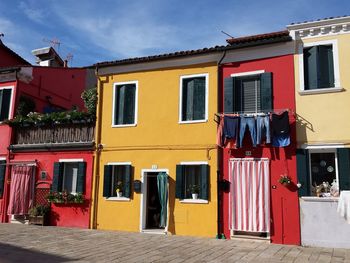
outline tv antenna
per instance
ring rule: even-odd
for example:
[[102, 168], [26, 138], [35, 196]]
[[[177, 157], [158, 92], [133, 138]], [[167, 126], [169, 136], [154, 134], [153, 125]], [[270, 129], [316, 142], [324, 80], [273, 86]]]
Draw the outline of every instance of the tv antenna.
[[222, 33], [232, 38], [235, 38], [233, 36], [229, 34], [222, 30], [221, 33]]
[[72, 65], [73, 58], [73, 54], [69, 53], [68, 53], [66, 57], [67, 62], [71, 65]]
[[61, 42], [57, 38], [49, 39], [44, 38], [43, 41], [44, 42], [50, 43], [50, 46], [54, 48], [55, 50], [56, 48], [58, 52], [60, 47]]

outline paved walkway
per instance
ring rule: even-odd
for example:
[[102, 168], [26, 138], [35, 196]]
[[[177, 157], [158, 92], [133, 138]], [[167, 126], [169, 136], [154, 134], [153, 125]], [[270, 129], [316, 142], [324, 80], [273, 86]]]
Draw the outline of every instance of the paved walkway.
[[182, 237], [122, 232], [89, 230], [53, 227], [46, 227], [11, 224], [0, 224], [0, 263], [15, 262], [42, 262], [46, 263], [71, 262], [169, 262], [173, 263], [180, 262], [300, 262], [350, 262], [350, 250], [343, 249], [309, 248], [269, 244], [265, 242], [238, 240], [219, 240], [204, 238]]

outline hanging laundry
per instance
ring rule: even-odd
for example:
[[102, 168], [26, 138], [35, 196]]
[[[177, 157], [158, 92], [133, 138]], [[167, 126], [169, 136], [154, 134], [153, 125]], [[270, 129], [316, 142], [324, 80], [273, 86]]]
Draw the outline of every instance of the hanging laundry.
[[253, 147], [256, 147], [256, 124], [254, 116], [241, 116], [240, 118], [240, 122], [239, 143], [237, 147], [242, 147], [243, 141], [245, 135], [246, 127], [248, 126], [252, 141]]
[[272, 146], [277, 147], [285, 147], [289, 145], [290, 145], [290, 133], [289, 118], [288, 111], [285, 111], [281, 114], [277, 114], [273, 113], [271, 116], [271, 120], [272, 136], [273, 136], [272, 141]]
[[224, 121], [222, 137], [222, 145], [224, 146], [228, 144], [230, 142], [235, 143], [233, 142], [237, 142], [238, 138], [238, 131], [240, 118], [237, 116], [224, 116]]
[[257, 144], [262, 144], [263, 137], [267, 138], [266, 139], [266, 143], [271, 143], [270, 124], [270, 119], [268, 115], [261, 116], [259, 115], [256, 120], [257, 124]]
[[221, 147], [223, 146], [222, 137], [223, 139], [223, 131], [224, 121], [224, 117], [220, 117], [220, 120], [217, 131], [217, 137], [216, 144]]

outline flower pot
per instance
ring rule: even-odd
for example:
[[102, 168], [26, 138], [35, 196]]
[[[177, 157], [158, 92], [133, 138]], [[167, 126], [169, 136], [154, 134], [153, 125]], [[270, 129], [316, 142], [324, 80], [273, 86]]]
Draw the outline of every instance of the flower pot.
[[122, 192], [118, 191], [120, 192], [117, 192], [117, 197], [122, 197]]
[[192, 193], [192, 199], [198, 199], [198, 193]]

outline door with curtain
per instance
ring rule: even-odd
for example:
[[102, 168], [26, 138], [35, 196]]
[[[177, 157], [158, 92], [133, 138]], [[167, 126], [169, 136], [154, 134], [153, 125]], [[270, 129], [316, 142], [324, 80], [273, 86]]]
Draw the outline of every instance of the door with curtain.
[[268, 237], [270, 230], [270, 190], [269, 159], [237, 158], [229, 160], [229, 177], [231, 185], [230, 194], [230, 229], [232, 235], [248, 235], [262, 237]]

